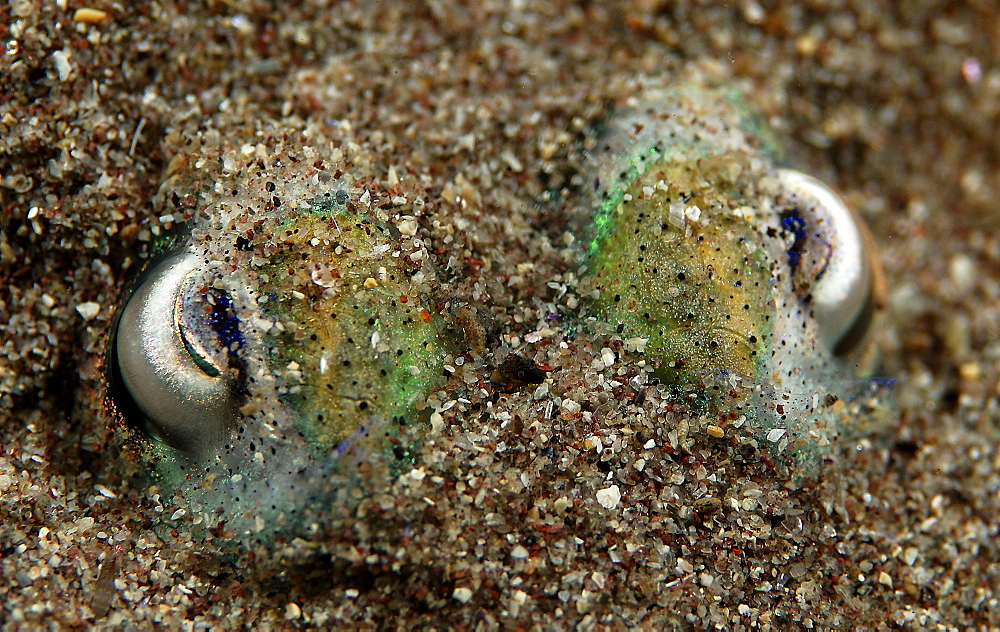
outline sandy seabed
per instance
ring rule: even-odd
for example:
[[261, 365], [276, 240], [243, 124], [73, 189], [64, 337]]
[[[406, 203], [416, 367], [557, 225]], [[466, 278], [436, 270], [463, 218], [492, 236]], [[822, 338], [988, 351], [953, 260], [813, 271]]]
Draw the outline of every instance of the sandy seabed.
[[[990, 629], [1000, 626], [1000, 449], [1000, 212], [1000, 20], [991, 1], [873, 3], [868, 1], [553, 3], [496, 2], [328, 3], [96, 3], [81, 13], [79, 3], [13, 0], [0, 8], [0, 510], [0, 618], [7, 628], [455, 628]], [[294, 540], [277, 547], [192, 538], [186, 530], [157, 528], [175, 509], [126, 478], [104, 398], [104, 353], [115, 306], [161, 233], [199, 201], [162, 195], [166, 181], [199, 179], [199, 154], [303, 145], [344, 147], [388, 212], [413, 218], [450, 291], [488, 311], [507, 345], [545, 365], [586, 368], [551, 372], [546, 388], [488, 394], [510, 417], [487, 416], [485, 402], [436, 400], [444, 412], [410, 473], [364, 501], [320, 538]], [[872, 227], [889, 286], [887, 316], [875, 335], [884, 374], [896, 379], [897, 420], [888, 431], [842, 447], [814, 482], [793, 482], [765, 463], [741, 462], [707, 436], [687, 451], [669, 451], [646, 398], [628, 384], [630, 361], [601, 364], [603, 346], [569, 338], [558, 322], [534, 337], [550, 313], [567, 313], [578, 257], [568, 237], [581, 140], [589, 126], [628, 96], [637, 76], [672, 77], [692, 67], [737, 87], [769, 119], [794, 164], [836, 186]], [[597, 494], [614, 483], [623, 495], [615, 503]], [[395, 198], [426, 201], [420, 208], [396, 208]], [[460, 372], [476, 383], [474, 362]]]

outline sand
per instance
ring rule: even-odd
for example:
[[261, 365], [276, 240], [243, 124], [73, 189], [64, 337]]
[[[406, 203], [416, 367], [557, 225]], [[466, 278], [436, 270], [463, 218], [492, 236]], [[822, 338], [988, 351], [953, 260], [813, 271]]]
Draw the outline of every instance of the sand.
[[[790, 3], [482, 3], [310, 3], [301, 10], [258, 2], [99, 4], [80, 14], [80, 5], [13, 0], [0, 14], [5, 46], [0, 68], [0, 617], [9, 629], [101, 627], [195, 629], [330, 627], [443, 628], [820, 628], [990, 629], [999, 626], [1000, 404], [1000, 159], [995, 137], [1000, 114], [1000, 25], [992, 2], [900, 3], [892, 10], [862, 1]], [[295, 152], [304, 145], [347, 151], [380, 199], [425, 199], [424, 205], [386, 210], [412, 216], [451, 294], [488, 312], [507, 347], [554, 367], [542, 390], [489, 388], [479, 399], [434, 399], [442, 413], [410, 471], [337, 515], [317, 533], [276, 545], [193, 537], [170, 499], [153, 494], [127, 475], [115, 420], [105, 406], [104, 356], [115, 308], [160, 234], [198, 209], [199, 199], [162, 192], [213, 185], [202, 157], [259, 148]], [[594, 388], [636, 368], [634, 357], [602, 365], [603, 341], [581, 339], [548, 315], [567, 312], [580, 252], [570, 244], [582, 142], [589, 127], [628, 97], [637, 76], [675, 76], [693, 66], [738, 88], [769, 120], [794, 165], [833, 184], [870, 224], [887, 277], [887, 311], [874, 337], [884, 375], [895, 379], [892, 429], [842, 445], [813, 480], [801, 481], [770, 462], [743, 459], [708, 430], [687, 449], [672, 445], [644, 388]], [[484, 363], [471, 360], [455, 379], [481, 380]]]

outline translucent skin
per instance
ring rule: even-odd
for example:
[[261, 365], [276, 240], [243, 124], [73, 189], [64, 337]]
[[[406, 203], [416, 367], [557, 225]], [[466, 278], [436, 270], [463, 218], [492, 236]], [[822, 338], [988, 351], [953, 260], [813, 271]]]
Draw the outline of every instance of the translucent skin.
[[815, 231], [803, 243], [782, 219], [798, 211], [778, 177], [776, 151], [766, 131], [732, 92], [700, 85], [662, 86], [652, 81], [635, 102], [611, 116], [596, 135], [585, 179], [590, 188], [593, 219], [588, 235], [588, 276], [592, 291], [587, 313], [625, 339], [646, 339], [645, 356], [652, 364], [652, 376], [669, 385], [698, 385], [703, 395], [696, 413], [721, 427], [735, 425], [747, 439], [770, 447], [773, 454], [812, 468], [837, 436], [856, 434], [859, 405], [874, 383], [857, 380], [863, 375], [854, 357], [836, 357], [824, 340], [812, 307], [812, 290], [818, 278], [802, 279], [808, 259], [826, 254], [812, 251], [830, 243]]
[[[136, 421], [136, 414], [123, 415], [135, 467], [160, 491], [179, 496], [189, 507], [202, 508], [237, 534], [268, 537], [281, 532], [299, 532], [305, 520], [344, 505], [343, 499], [406, 468], [419, 444], [430, 413], [421, 409], [428, 394], [442, 382], [444, 359], [454, 333], [448, 328], [434, 296], [435, 278], [421, 243], [394, 230], [366, 203], [367, 189], [345, 174], [328, 172], [321, 160], [307, 165], [247, 162], [234, 174], [218, 175], [231, 185], [201, 194], [205, 211], [170, 248], [196, 254], [202, 264], [175, 306], [163, 305], [162, 310], [207, 310], [207, 317], [187, 320], [205, 325], [187, 334], [229, 364], [222, 369], [236, 393], [237, 406], [225, 420], [206, 413], [206, 429], [220, 424], [231, 429], [222, 443], [213, 443], [209, 431], [200, 450], [179, 449], [156, 437], [156, 420]], [[224, 298], [226, 310], [216, 307]]]
[[[205, 262], [183, 305], [211, 311], [189, 323], [208, 323], [197, 346], [213, 358], [229, 358], [224, 372], [239, 391], [227, 441], [192, 456], [134, 431], [138, 469], [154, 469], [153, 483], [221, 519], [238, 534], [298, 533], [327, 514], [345, 509], [368, 488], [409, 467], [421, 443], [428, 414], [421, 409], [429, 394], [444, 385], [445, 358], [456, 352], [458, 331], [446, 324], [434, 272], [411, 225], [404, 235], [371, 205], [365, 183], [322, 163], [230, 162], [229, 156], [203, 164], [223, 167], [214, 177], [227, 185], [200, 189], [202, 212], [178, 244]], [[616, 112], [598, 135], [586, 170], [587, 271], [580, 289], [589, 298], [579, 319], [578, 335], [643, 339], [649, 374], [668, 386], [671, 419], [678, 427], [713, 426], [712, 435], [764, 448], [808, 475], [838, 436], [860, 433], [859, 419], [879, 423], [868, 382], [855, 382], [859, 372], [851, 359], [837, 358], [825, 343], [811, 306], [811, 247], [836, 241], [803, 235], [785, 225], [782, 214], [792, 206], [777, 174], [773, 145], [745, 108], [728, 93], [698, 85], [664, 88], [654, 83], [634, 106]], [[201, 300], [202, 293], [225, 301], [225, 314]]]
[[[759, 356], [771, 341], [771, 318], [765, 309], [771, 290], [770, 273], [755, 242], [755, 234], [748, 223], [728, 214], [710, 222], [676, 226], [670, 222], [671, 204], [683, 204], [682, 208], [711, 208], [710, 195], [721, 196], [727, 204], [745, 205], [737, 183], [728, 179], [728, 162], [717, 160], [709, 164], [673, 163], [660, 159], [626, 187], [620, 209], [607, 223], [606, 237], [595, 239], [591, 261], [593, 280], [601, 295], [592, 302], [594, 311], [607, 321], [624, 325], [623, 336], [649, 338], [647, 353], [659, 358], [656, 376], [671, 382], [707, 369], [722, 368], [759, 379]], [[714, 183], [710, 190], [703, 187], [705, 179]], [[660, 181], [671, 184], [658, 188]]]
[[[261, 282], [258, 290], [271, 298], [261, 305], [268, 319], [294, 322], [298, 329], [282, 335], [281, 343], [271, 346], [269, 353], [272, 365], [284, 368], [295, 362], [301, 375], [281, 398], [295, 414], [300, 431], [321, 451], [332, 451], [363, 427], [367, 418], [390, 420], [385, 432], [420, 418], [414, 407], [441, 378], [442, 316], [431, 312], [425, 296], [409, 296], [411, 284], [404, 258], [390, 256], [395, 242], [384, 228], [366, 216], [349, 211], [330, 194], [312, 203], [309, 212], [283, 220], [273, 236], [251, 242], [251, 247], [265, 241], [277, 242], [264, 263], [255, 268]], [[303, 250], [313, 239], [321, 243]]]

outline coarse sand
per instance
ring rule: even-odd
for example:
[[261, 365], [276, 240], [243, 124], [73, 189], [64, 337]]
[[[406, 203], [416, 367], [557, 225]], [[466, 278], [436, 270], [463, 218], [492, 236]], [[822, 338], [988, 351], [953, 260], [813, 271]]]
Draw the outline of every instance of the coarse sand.
[[[1000, 211], [1000, 19], [995, 2], [812, 0], [805, 2], [381, 2], [157, 2], [12, 0], [0, 8], [0, 473], [0, 619], [8, 629], [436, 628], [983, 629], [1000, 627]], [[450, 291], [490, 318], [506, 347], [556, 370], [537, 388], [492, 391], [463, 401], [436, 392], [434, 427], [409, 473], [367, 497], [316, 535], [268, 545], [192, 537], [175, 506], [126, 477], [112, 419], [104, 405], [104, 356], [115, 308], [160, 234], [199, 210], [199, 187], [225, 186], [206, 156], [306, 151], [347, 153], [376, 198], [425, 244]], [[571, 238], [583, 140], [589, 128], [631, 95], [637, 76], [675, 77], [692, 69], [739, 89], [766, 117], [796, 166], [835, 186], [871, 225], [888, 285], [887, 316], [875, 335], [883, 374], [896, 380], [893, 428], [841, 447], [814, 480], [798, 481], [770, 462], [739, 458], [713, 424], [682, 450], [656, 422], [656, 393], [632, 382], [638, 355], [576, 337], [552, 314], [572, 313], [580, 250]], [[452, 379], [477, 384], [485, 365], [470, 360]]]

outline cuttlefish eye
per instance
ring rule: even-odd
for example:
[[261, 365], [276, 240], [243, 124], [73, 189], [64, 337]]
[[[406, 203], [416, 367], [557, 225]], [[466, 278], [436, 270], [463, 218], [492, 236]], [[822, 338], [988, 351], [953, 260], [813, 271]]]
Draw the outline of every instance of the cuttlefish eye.
[[238, 396], [230, 360], [241, 341], [237, 322], [227, 295], [206, 283], [200, 270], [198, 257], [190, 253], [175, 253], [164, 258], [149, 271], [122, 309], [111, 350], [112, 361], [120, 382], [118, 397], [142, 419], [129, 421], [172, 447], [196, 455], [216, 447], [226, 438], [235, 418]]
[[833, 190], [815, 178], [795, 170], [779, 169], [777, 174], [783, 193], [785, 206], [780, 214], [783, 227], [791, 234], [791, 244], [788, 253], [793, 288], [798, 295], [810, 302], [822, 345], [836, 355], [843, 355], [854, 349], [863, 338], [871, 322], [875, 307], [874, 276], [875, 266], [869, 238], [860, 219]]

